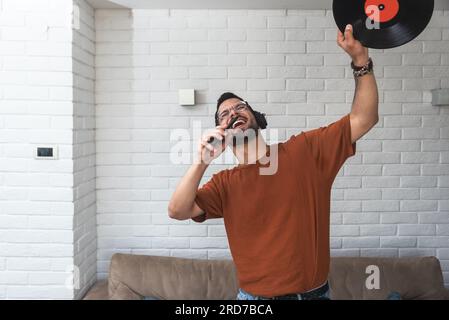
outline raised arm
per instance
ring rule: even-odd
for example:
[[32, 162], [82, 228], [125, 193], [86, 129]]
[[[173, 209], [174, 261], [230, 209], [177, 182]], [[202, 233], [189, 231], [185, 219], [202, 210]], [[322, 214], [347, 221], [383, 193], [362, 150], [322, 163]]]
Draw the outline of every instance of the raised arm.
[[198, 187], [201, 180], [207, 167], [205, 164], [193, 164], [186, 173], [179, 183], [169, 203], [168, 209], [169, 217], [173, 219], [184, 220], [201, 215], [203, 212], [199, 206], [195, 202], [195, 198]]
[[198, 150], [198, 161], [191, 166], [180, 181], [170, 200], [168, 207], [168, 213], [170, 218], [181, 220], [189, 219], [200, 215], [204, 213], [202, 209], [196, 204], [195, 200], [199, 184], [210, 162], [216, 158], [225, 150], [226, 146], [223, 142], [222, 145], [213, 145], [208, 142], [211, 137], [217, 138], [219, 140], [223, 140], [225, 137], [225, 132], [223, 126], [217, 126], [214, 130], [210, 131], [204, 135], [199, 143]]
[[[355, 91], [354, 98], [350, 115], [351, 131], [351, 137], [353, 143], [362, 137], [377, 123], [379, 118], [378, 111], [378, 89], [374, 74], [370, 73], [360, 77], [355, 77]], [[352, 26], [347, 25], [344, 35], [340, 30], [338, 31], [337, 40], [338, 45], [351, 57], [355, 66], [364, 66], [368, 61], [369, 57], [368, 48], [364, 47], [360, 42], [353, 37], [353, 31]]]

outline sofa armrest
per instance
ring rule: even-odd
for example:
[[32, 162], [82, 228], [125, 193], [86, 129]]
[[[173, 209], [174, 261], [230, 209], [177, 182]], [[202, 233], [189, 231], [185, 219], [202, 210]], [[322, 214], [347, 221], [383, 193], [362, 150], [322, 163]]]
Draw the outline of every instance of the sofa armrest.
[[108, 292], [108, 280], [101, 280], [99, 281], [98, 281], [91, 287], [83, 298], [83, 300], [107, 300], [109, 299]]

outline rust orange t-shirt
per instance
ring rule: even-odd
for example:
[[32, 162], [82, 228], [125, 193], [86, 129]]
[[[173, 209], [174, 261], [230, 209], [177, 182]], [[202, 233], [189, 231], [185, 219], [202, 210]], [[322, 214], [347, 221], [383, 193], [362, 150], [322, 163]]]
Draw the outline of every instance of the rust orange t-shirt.
[[259, 166], [269, 166], [258, 162], [225, 170], [216, 174], [198, 190], [195, 201], [205, 213], [192, 219], [197, 222], [202, 222], [207, 219], [224, 218], [224, 222], [230, 249], [236, 268], [240, 288], [255, 295], [270, 297], [284, 294], [305, 292], [321, 285], [327, 280], [330, 260], [329, 235], [331, 190], [332, 184], [339, 170], [347, 158], [355, 154], [355, 144], [351, 144], [350, 114], [327, 126], [301, 133], [278, 145], [278, 168], [274, 175], [259, 175]]

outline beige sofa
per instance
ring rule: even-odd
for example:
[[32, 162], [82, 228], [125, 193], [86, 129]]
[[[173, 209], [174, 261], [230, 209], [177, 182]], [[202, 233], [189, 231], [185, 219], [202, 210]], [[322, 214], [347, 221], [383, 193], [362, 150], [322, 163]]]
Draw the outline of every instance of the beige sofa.
[[[233, 300], [236, 296], [238, 287], [234, 265], [231, 260], [207, 260], [122, 254], [115, 254], [111, 261], [108, 279], [97, 282], [89, 291], [84, 298], [88, 300], [103, 299], [143, 299], [143, 297], [151, 297], [159, 299], [200, 299]], [[331, 298], [336, 300], [345, 299], [385, 299], [393, 291], [400, 293], [402, 299], [449, 299], [449, 291], [444, 288], [441, 267], [438, 259], [434, 257], [386, 258], [340, 257], [332, 258], [329, 278]], [[380, 289], [367, 289], [365, 283], [370, 274], [366, 273], [367, 269], [371, 265], [378, 266], [380, 273]]]

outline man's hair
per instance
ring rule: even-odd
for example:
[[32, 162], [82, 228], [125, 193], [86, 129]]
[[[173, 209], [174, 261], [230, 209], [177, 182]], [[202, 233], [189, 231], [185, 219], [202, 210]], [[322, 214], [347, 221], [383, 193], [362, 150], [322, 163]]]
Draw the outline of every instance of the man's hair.
[[217, 101], [217, 105], [216, 110], [218, 111], [219, 106], [225, 101], [229, 99], [235, 98], [239, 100], [244, 101], [243, 99], [231, 92], [226, 92], [222, 94]]
[[[235, 98], [241, 101], [245, 101], [243, 99], [231, 92], [226, 92], [221, 95], [217, 101], [217, 105], [215, 115], [215, 123], [218, 127], [219, 123], [218, 114], [219, 106], [225, 101], [229, 99]], [[253, 114], [260, 129], [265, 129], [267, 126], [267, 121], [264, 113], [261, 113], [252, 109], [252, 108], [247, 102], [247, 106], [251, 113]]]

